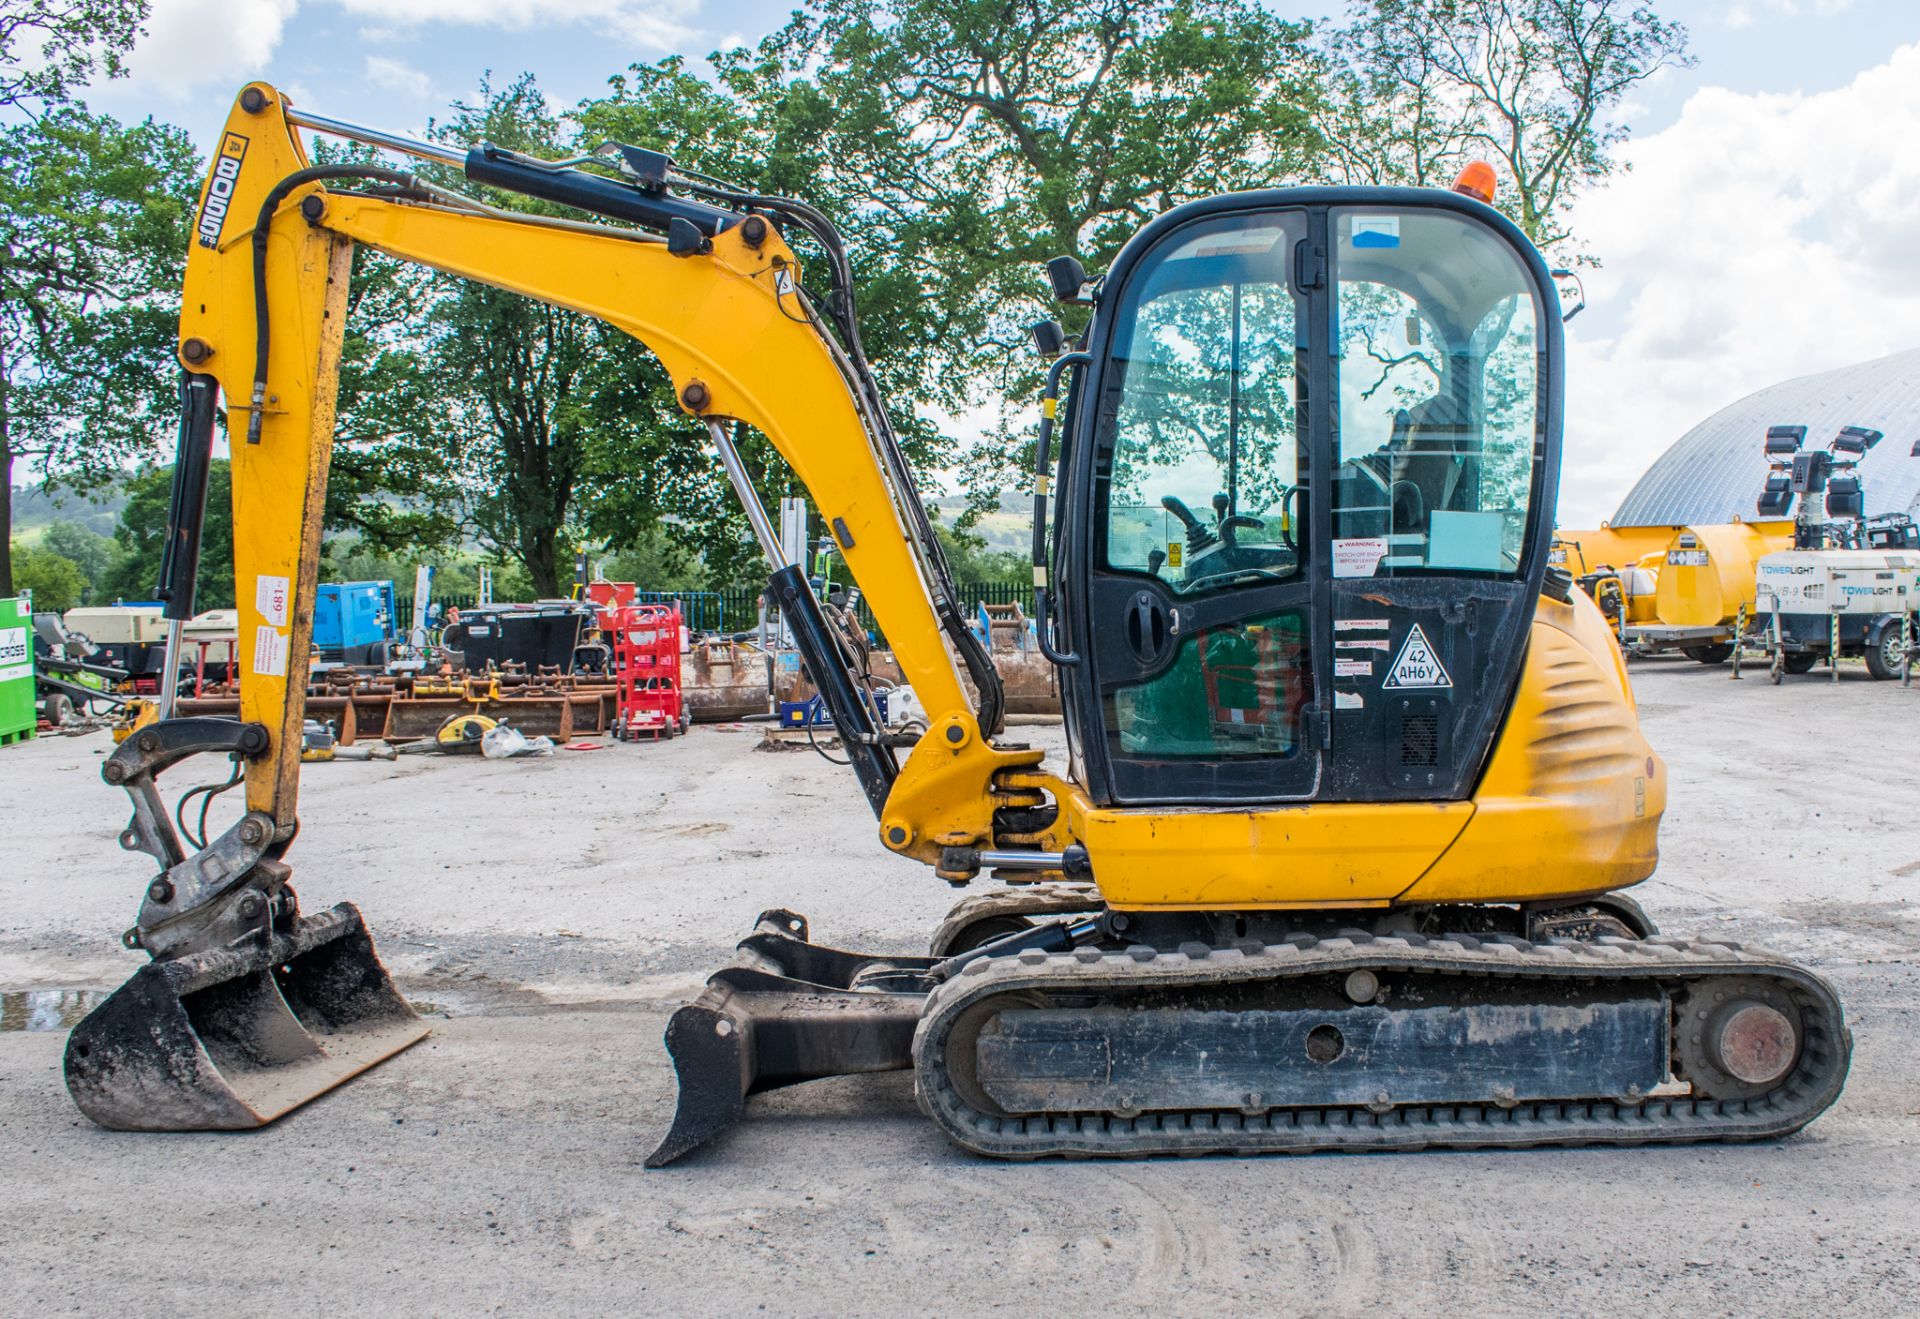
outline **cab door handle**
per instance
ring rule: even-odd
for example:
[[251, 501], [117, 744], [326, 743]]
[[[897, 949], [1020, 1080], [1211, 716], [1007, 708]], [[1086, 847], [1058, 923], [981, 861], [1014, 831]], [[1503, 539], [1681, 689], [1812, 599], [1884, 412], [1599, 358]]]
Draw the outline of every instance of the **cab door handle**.
[[1131, 596], [1124, 613], [1124, 630], [1127, 642], [1135, 657], [1144, 664], [1151, 665], [1162, 657], [1171, 636], [1167, 612], [1152, 592], [1140, 591]]

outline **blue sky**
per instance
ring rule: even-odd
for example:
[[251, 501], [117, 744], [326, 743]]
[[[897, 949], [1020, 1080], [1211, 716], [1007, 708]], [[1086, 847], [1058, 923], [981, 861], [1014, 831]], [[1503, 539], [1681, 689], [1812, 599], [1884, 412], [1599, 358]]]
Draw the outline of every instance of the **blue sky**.
[[[1920, 229], [1920, 2], [1905, 0], [1663, 0], [1658, 12], [1690, 27], [1697, 66], [1668, 72], [1638, 90], [1622, 116], [1635, 133], [1621, 154], [1632, 169], [1575, 211], [1576, 229], [1602, 266], [1588, 281], [1591, 309], [1570, 326], [1568, 461], [1561, 502], [1563, 525], [1587, 525], [1604, 517], [1649, 462], [1691, 424], [1745, 393], [1782, 379], [1920, 345], [1920, 253], [1905, 246]], [[674, 51], [693, 57], [762, 34], [784, 22], [792, 0], [157, 0], [146, 42], [133, 53], [130, 78], [92, 92], [93, 106], [128, 118], [150, 114], [185, 126], [204, 144], [218, 128], [233, 90], [253, 76], [275, 81], [309, 109], [402, 131], [417, 129], [491, 70], [498, 82], [529, 70], [562, 106], [599, 92], [609, 74]], [[1276, 13], [1312, 17], [1336, 6], [1275, 3]]]

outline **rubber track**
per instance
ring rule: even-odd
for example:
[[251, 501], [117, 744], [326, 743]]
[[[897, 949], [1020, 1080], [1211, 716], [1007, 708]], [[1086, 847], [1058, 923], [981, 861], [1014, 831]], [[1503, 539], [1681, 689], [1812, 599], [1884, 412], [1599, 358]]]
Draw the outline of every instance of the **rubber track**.
[[[983, 1155], [1012, 1158], [1401, 1150], [1766, 1140], [1797, 1132], [1836, 1099], [1846, 1076], [1852, 1046], [1838, 999], [1823, 978], [1778, 956], [1728, 943], [1669, 939], [1529, 942], [1514, 936], [1375, 936], [1351, 931], [1333, 939], [1301, 934], [1279, 944], [1222, 947], [1191, 943], [1172, 953], [1145, 947], [1050, 954], [1034, 951], [974, 962], [931, 994], [914, 1039], [915, 1087], [922, 1107], [959, 1145]], [[1634, 1105], [1610, 1100], [1497, 1104], [1411, 1105], [1376, 1114], [1363, 1107], [1278, 1108], [1257, 1116], [1221, 1110], [1153, 1112], [1130, 1118], [1097, 1113], [1002, 1118], [970, 1109], [948, 1080], [944, 1048], [950, 1030], [966, 1009], [988, 997], [1031, 990], [1076, 994], [1151, 988], [1208, 987], [1360, 970], [1609, 981], [1652, 979], [1665, 983], [1729, 975], [1771, 977], [1801, 1008], [1806, 1038], [1796, 1069], [1767, 1095], [1745, 1100], [1655, 1096]]]
[[953, 941], [967, 927], [983, 919], [1004, 916], [1044, 916], [1076, 914], [1101, 910], [1103, 902], [1095, 885], [1089, 883], [1055, 882], [1007, 887], [968, 896], [952, 907], [929, 940], [930, 956], [941, 958], [951, 955]]

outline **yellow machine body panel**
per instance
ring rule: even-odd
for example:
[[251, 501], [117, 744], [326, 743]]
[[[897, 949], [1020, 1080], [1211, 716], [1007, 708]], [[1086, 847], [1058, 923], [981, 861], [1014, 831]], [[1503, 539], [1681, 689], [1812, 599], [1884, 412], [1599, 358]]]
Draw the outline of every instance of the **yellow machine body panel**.
[[1510, 712], [1472, 801], [1425, 803], [1327, 803], [1259, 809], [1160, 811], [1100, 809], [1073, 785], [1058, 784], [1065, 834], [1086, 846], [1106, 902], [1121, 910], [1377, 907], [1411, 903], [1524, 902], [1573, 897], [1627, 887], [1650, 876], [1657, 861], [1657, 831], [1666, 796], [1664, 768], [1639, 731], [1627, 677], [1605, 617], [1586, 595], [1576, 592], [1567, 604], [1543, 597], [1533, 622], [1527, 661]]
[[1664, 560], [1664, 550], [1644, 556], [1632, 565], [1621, 569], [1618, 574], [1626, 604], [1626, 622], [1630, 624], [1645, 624], [1657, 621], [1658, 575]]
[[1336, 803], [1244, 810], [1120, 810], [1095, 808], [1076, 790], [1067, 795], [1067, 829], [1087, 847], [1106, 903], [1120, 910], [1249, 910], [1271, 908], [1385, 907], [1415, 882], [1456, 839], [1475, 812], [1472, 803]]
[[1743, 606], [1750, 616], [1754, 608], [1757, 563], [1764, 555], [1791, 545], [1791, 524], [1731, 523], [1683, 527], [1672, 534], [1658, 576], [1656, 608], [1657, 622], [1672, 627], [1717, 627], [1731, 625]]
[[1532, 625], [1528, 657], [1514, 701], [1474, 797], [1475, 814], [1455, 843], [1399, 900], [1411, 903], [1539, 900], [1582, 896], [1633, 885], [1653, 874], [1657, 861], [1657, 832], [1666, 801], [1665, 767], [1641, 734], [1624, 664], [1604, 616], [1582, 593], [1565, 603], [1542, 597]]

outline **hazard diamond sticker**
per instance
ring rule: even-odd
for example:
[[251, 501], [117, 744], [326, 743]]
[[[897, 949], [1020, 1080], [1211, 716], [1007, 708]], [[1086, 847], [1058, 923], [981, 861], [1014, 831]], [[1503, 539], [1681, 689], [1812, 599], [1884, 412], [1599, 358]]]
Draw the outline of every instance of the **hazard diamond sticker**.
[[1453, 683], [1420, 626], [1416, 623], [1411, 630], [1383, 684], [1385, 688], [1451, 688]]

